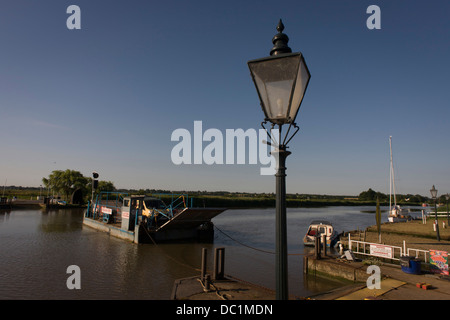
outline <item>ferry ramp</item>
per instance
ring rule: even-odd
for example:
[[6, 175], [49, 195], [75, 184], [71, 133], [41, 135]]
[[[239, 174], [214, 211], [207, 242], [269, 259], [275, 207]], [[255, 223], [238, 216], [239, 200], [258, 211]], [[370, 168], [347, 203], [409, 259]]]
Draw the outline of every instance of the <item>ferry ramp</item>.
[[173, 218], [169, 220], [159, 227], [156, 231], [166, 230], [173, 229], [192, 229], [202, 225], [203, 224], [211, 221], [211, 219], [218, 215], [227, 209], [221, 208], [185, 208], [174, 215]]

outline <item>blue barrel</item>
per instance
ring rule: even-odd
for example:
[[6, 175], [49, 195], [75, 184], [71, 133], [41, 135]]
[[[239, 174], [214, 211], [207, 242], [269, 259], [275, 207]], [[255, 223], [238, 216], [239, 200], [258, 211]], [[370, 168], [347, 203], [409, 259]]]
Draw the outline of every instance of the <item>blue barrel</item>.
[[404, 257], [400, 257], [401, 270], [406, 273], [411, 274], [421, 274], [421, 261], [412, 256], [402, 256]]

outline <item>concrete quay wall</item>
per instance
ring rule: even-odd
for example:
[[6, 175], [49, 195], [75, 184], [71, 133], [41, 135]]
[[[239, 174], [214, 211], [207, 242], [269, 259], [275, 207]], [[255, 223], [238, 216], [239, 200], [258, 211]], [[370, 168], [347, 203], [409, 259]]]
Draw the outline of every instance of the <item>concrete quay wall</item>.
[[112, 236], [125, 240], [138, 243], [137, 242], [137, 241], [135, 233], [125, 231], [110, 225], [105, 224], [85, 217], [83, 220], [83, 224], [94, 229], [107, 233]]
[[366, 268], [363, 266], [354, 266], [348, 263], [339, 261], [333, 258], [323, 257], [320, 259], [315, 259], [314, 256], [304, 256], [304, 273], [312, 275], [322, 275], [339, 278], [355, 282], [366, 282], [369, 276], [366, 272]]

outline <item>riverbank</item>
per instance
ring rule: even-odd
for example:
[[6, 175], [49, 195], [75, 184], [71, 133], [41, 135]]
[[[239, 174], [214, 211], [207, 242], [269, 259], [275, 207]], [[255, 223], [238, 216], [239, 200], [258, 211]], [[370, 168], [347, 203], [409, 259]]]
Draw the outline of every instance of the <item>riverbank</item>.
[[[450, 228], [447, 224], [447, 218], [439, 218], [439, 227], [440, 241], [437, 241], [436, 232], [433, 227], [434, 220], [429, 216], [425, 224], [420, 220], [412, 220], [407, 222], [395, 223], [387, 223], [381, 224], [381, 244], [396, 246], [403, 246], [404, 240], [408, 246], [423, 250], [431, 250], [429, 249], [448, 251], [450, 248]], [[366, 229], [360, 236], [368, 242], [379, 243], [379, 238], [376, 225], [366, 228]], [[444, 229], [443, 222], [447, 225]], [[357, 232], [353, 232], [355, 235]]]

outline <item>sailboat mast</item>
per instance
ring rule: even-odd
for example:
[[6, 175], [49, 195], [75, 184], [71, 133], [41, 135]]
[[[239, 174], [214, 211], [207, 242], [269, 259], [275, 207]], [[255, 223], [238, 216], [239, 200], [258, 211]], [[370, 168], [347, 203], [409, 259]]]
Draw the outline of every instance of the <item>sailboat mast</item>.
[[392, 195], [392, 148], [391, 143], [392, 137], [391, 135], [389, 139], [390, 147], [390, 181], [389, 179], [390, 185], [389, 184], [390, 189], [389, 204], [389, 214], [392, 209], [391, 201]]
[[[391, 179], [390, 190], [391, 195], [393, 190], [394, 198], [394, 208], [396, 205], [396, 196], [395, 183], [394, 170], [393, 163], [392, 144], [392, 136], [390, 136], [390, 175]], [[391, 205], [391, 198], [390, 200], [390, 207]]]

